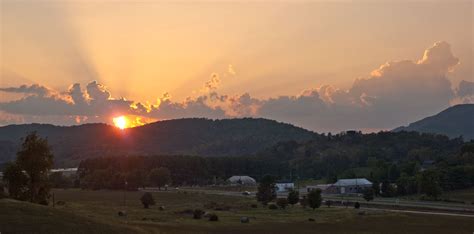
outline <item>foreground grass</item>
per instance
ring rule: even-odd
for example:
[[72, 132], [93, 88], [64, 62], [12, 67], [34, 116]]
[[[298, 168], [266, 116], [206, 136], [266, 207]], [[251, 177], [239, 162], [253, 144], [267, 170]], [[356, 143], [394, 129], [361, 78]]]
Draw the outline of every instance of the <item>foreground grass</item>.
[[[4, 233], [17, 232], [35, 232], [50, 233], [54, 232], [91, 233], [241, 233], [343, 233], [472, 233], [474, 226], [473, 218], [389, 213], [371, 211], [361, 216], [355, 209], [331, 208], [319, 208], [314, 211], [295, 206], [282, 210], [270, 210], [260, 205], [256, 208], [251, 208], [250, 204], [257, 204], [253, 198], [213, 195], [200, 193], [168, 192], [152, 193], [157, 204], [150, 209], [144, 209], [139, 200], [142, 192], [100, 191], [62, 190], [54, 190], [56, 201], [65, 201], [65, 206], [47, 207], [7, 200], [0, 202], [0, 232]], [[219, 222], [211, 222], [204, 218], [200, 220], [194, 220], [188, 210], [199, 209], [218, 214]], [[251, 217], [251, 221], [247, 224], [241, 224], [239, 218], [243, 216]], [[116, 212], [123, 210], [127, 211], [127, 217], [119, 217]], [[310, 222], [307, 218], [313, 218], [315, 222]], [[164, 210], [157, 209], [164, 205]], [[21, 211], [17, 211], [21, 207]]]

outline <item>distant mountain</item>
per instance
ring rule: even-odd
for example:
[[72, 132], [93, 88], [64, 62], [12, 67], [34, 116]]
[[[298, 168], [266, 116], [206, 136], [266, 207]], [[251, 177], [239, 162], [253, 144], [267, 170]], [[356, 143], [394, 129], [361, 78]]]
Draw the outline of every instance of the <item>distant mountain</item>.
[[122, 130], [105, 124], [89, 124], [66, 127], [42, 124], [11, 125], [0, 128], [0, 162], [13, 160], [22, 138], [29, 132], [36, 131], [41, 137], [47, 137], [55, 155], [56, 165], [61, 166], [75, 166], [83, 159], [93, 157], [123, 155], [181, 154], [209, 156], [233, 156], [252, 155], [279, 142], [292, 140], [299, 141], [307, 141], [318, 135], [313, 132], [287, 124], [265, 119], [244, 118], [240, 119], [211, 120], [205, 119], [181, 119], [161, 121], [134, 128]]
[[459, 105], [453, 106], [433, 116], [425, 118], [416, 122], [410, 124], [406, 127], [400, 127], [393, 130], [394, 131], [413, 131], [429, 133], [434, 133], [446, 135], [450, 137], [456, 137], [463, 136], [464, 140], [469, 140], [474, 139], [474, 104], [463, 104]]

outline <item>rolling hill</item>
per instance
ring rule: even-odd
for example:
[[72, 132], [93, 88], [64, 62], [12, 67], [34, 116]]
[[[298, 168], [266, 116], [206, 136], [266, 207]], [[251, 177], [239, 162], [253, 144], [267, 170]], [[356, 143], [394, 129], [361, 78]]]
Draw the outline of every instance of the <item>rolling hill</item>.
[[40, 124], [11, 125], [0, 128], [0, 162], [10, 161], [14, 158], [22, 138], [29, 132], [36, 131], [41, 137], [47, 137], [55, 155], [56, 166], [75, 166], [82, 160], [86, 158], [105, 156], [126, 155], [180, 154], [208, 156], [233, 156], [252, 155], [279, 142], [292, 140], [299, 141], [311, 140], [317, 134], [310, 131], [287, 124], [265, 119], [244, 118], [240, 119], [211, 120], [205, 119], [181, 119], [161, 121], [134, 128], [122, 130], [105, 124], [88, 124], [68, 127]]
[[459, 105], [453, 106], [433, 116], [428, 117], [410, 124], [405, 127], [400, 127], [393, 130], [394, 131], [414, 131], [428, 133], [434, 133], [446, 135], [452, 138], [462, 136], [466, 140], [470, 140], [474, 139], [474, 104], [463, 104]]

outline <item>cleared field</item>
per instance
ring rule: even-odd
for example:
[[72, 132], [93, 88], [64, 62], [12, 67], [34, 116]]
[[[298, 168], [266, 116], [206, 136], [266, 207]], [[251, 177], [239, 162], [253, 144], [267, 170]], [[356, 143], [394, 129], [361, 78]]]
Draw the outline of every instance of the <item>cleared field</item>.
[[[472, 233], [474, 229], [474, 222], [473, 218], [390, 213], [377, 211], [368, 211], [363, 215], [359, 215], [357, 210], [353, 209], [335, 208], [304, 209], [298, 206], [288, 208], [284, 210], [270, 210], [260, 205], [256, 208], [251, 208], [250, 204], [257, 204], [253, 198], [216, 195], [186, 192], [162, 192], [152, 193], [157, 204], [149, 209], [144, 209], [139, 200], [142, 192], [100, 191], [62, 190], [54, 190], [56, 201], [66, 201], [64, 206], [46, 207], [7, 200], [0, 201], [0, 229], [1, 233], [32, 232], [39, 232], [48, 233], [55, 232], [86, 233], [96, 232], [101, 233], [245, 233], [387, 233]], [[200, 220], [194, 220], [189, 210], [200, 209], [217, 214], [219, 218], [219, 222], [211, 222], [204, 218]], [[243, 216], [251, 217], [250, 223], [242, 224], [239, 219]], [[116, 212], [126, 209], [127, 217], [119, 217]], [[164, 210], [157, 209], [160, 206], [165, 206]], [[313, 218], [315, 222], [310, 222], [307, 218]], [[23, 207], [20, 212], [17, 207]]]

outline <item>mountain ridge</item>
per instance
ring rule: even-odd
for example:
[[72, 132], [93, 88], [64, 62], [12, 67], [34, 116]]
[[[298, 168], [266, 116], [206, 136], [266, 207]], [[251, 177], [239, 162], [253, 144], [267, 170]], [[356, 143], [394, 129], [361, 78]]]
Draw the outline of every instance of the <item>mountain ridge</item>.
[[402, 126], [394, 129], [391, 131], [415, 131], [425, 133], [433, 133], [446, 135], [451, 138], [458, 137], [462, 136], [465, 140], [470, 140], [474, 139], [474, 104], [461, 104], [452, 106], [432, 116], [427, 117], [409, 124], [408, 126]]
[[143, 126], [121, 130], [113, 126], [101, 123], [70, 126], [58, 126], [47, 124], [34, 124], [12, 125], [0, 127], [0, 161], [8, 161], [13, 159], [23, 136], [30, 132], [35, 131], [42, 137], [47, 137], [55, 155], [57, 164], [64, 166], [75, 166], [83, 159], [93, 157], [124, 155], [180, 154], [208, 156], [233, 156], [252, 155], [281, 141], [295, 140], [300, 141], [307, 141], [318, 135], [314, 132], [289, 124], [261, 118], [249, 118], [216, 120], [197, 118], [183, 118], [185, 119], [165, 120], [152, 123]]

